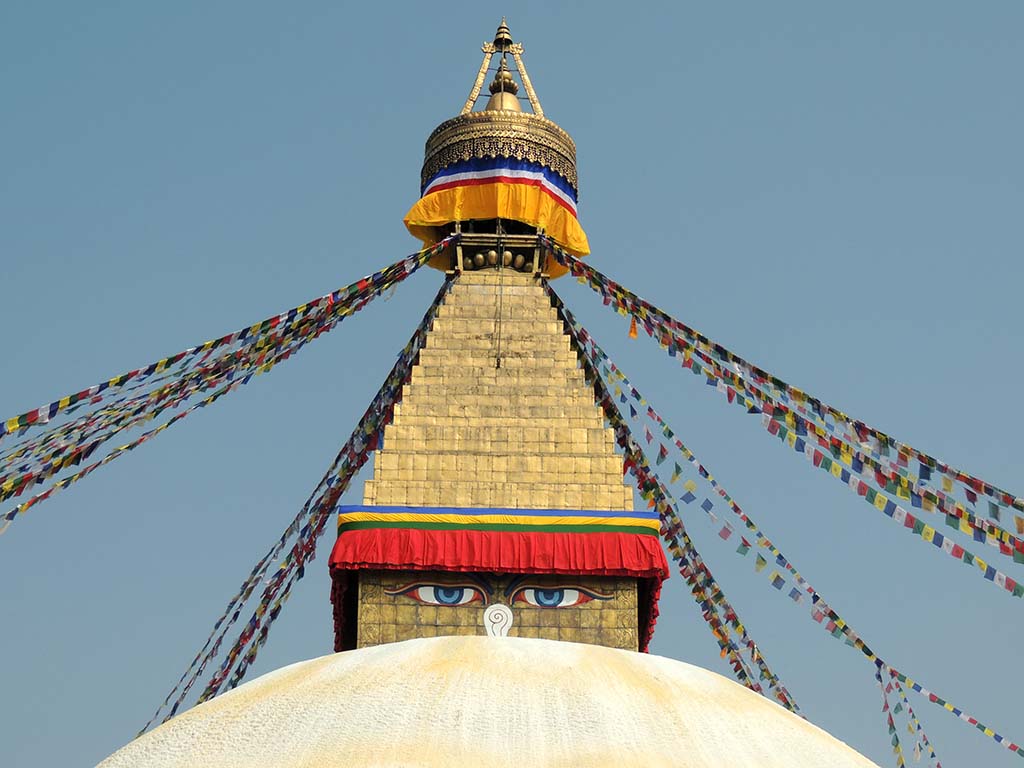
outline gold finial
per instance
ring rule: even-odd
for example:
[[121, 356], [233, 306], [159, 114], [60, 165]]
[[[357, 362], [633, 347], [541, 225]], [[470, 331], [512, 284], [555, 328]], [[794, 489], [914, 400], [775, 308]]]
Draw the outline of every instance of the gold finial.
[[518, 91], [518, 85], [514, 80], [511, 72], [508, 68], [505, 61], [502, 60], [497, 71], [494, 79], [490, 85], [489, 90], [492, 95], [501, 92], [509, 92], [515, 95]]
[[502, 58], [494, 79], [488, 88], [492, 95], [483, 109], [488, 110], [522, 111], [522, 108], [516, 95], [518, 91], [518, 86], [506, 64]]
[[511, 54], [534, 115], [543, 117], [544, 113], [525, 68], [522, 58], [523, 45], [513, 42], [505, 17], [503, 17], [492, 42], [484, 42], [482, 46], [483, 59], [473, 86], [460, 114], [465, 115], [472, 111], [483, 87], [489, 65], [495, 55], [500, 55], [502, 63], [494, 82], [490, 88], [492, 95], [484, 111], [513, 111], [522, 112], [522, 107], [515, 95], [518, 87], [511, 79], [511, 74], [502, 74], [502, 69], [506, 69], [505, 62], [507, 55]]
[[509, 28], [507, 25], [504, 15], [497, 29], [493, 43], [494, 47], [499, 51], [504, 51], [511, 47], [513, 43]]

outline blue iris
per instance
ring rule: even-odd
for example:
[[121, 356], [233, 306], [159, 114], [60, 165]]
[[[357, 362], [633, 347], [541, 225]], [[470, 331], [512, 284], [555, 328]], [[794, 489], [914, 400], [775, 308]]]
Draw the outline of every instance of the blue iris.
[[456, 605], [460, 604], [464, 597], [465, 592], [465, 588], [459, 587], [454, 587], [436, 586], [434, 590], [437, 602], [444, 605]]
[[556, 607], [560, 605], [564, 598], [564, 589], [535, 589], [535, 598], [538, 605], [544, 607]]

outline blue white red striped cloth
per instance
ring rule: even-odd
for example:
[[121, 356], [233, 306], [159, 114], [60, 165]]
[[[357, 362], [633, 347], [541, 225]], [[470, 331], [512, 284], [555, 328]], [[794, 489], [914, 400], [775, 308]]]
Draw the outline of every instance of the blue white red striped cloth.
[[496, 183], [523, 184], [540, 188], [576, 217], [577, 211], [577, 193], [568, 181], [552, 170], [539, 164], [512, 158], [475, 158], [458, 162], [438, 172], [422, 186], [421, 196], [457, 187], [465, 187]]

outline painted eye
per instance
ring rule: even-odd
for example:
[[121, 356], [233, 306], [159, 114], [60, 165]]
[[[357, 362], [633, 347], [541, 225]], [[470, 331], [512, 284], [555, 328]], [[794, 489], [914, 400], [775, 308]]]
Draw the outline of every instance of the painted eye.
[[425, 603], [449, 606], [468, 604], [479, 598], [479, 592], [472, 588], [457, 586], [436, 585], [419, 587], [415, 591], [415, 598]]
[[483, 601], [482, 591], [476, 587], [462, 585], [418, 584], [394, 591], [387, 591], [388, 595], [405, 595], [422, 603], [430, 605], [449, 606], [456, 606]]
[[562, 608], [575, 606], [592, 600], [596, 597], [578, 589], [562, 588], [535, 588], [531, 587], [519, 590], [514, 597], [513, 602], [523, 602], [529, 605], [545, 608]]

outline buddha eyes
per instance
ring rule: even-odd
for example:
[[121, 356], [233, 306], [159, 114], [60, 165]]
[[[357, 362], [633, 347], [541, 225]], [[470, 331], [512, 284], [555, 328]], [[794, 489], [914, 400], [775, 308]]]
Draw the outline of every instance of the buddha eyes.
[[[460, 606], [475, 603], [487, 603], [491, 602], [480, 587], [470, 584], [432, 584], [416, 583], [394, 590], [385, 590], [388, 595], [404, 595], [426, 605], [447, 606]], [[508, 601], [510, 605], [521, 604], [542, 608], [566, 608], [580, 605], [595, 599], [602, 600], [611, 599], [612, 595], [607, 595], [577, 587], [555, 587], [521, 586], [510, 592]]]
[[531, 606], [546, 608], [562, 608], [576, 606], [594, 599], [600, 596], [577, 588], [550, 588], [527, 587], [517, 590], [512, 597], [512, 603], [525, 603]]
[[423, 604], [443, 606], [457, 606], [484, 601], [484, 595], [478, 587], [469, 585], [415, 584], [396, 591], [385, 591], [390, 595], [405, 595]]

